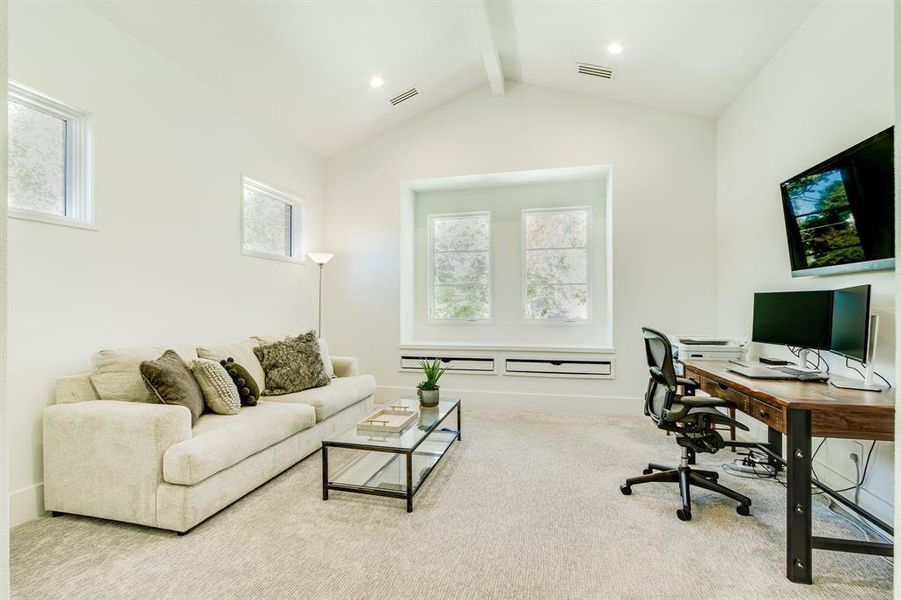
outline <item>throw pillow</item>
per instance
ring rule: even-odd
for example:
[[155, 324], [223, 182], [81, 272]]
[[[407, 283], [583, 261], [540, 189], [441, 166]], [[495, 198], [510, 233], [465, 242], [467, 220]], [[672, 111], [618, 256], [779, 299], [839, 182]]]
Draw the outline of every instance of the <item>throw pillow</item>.
[[241, 404], [247, 406], [256, 406], [260, 395], [260, 390], [257, 383], [249, 372], [242, 365], [235, 362], [233, 358], [230, 357], [219, 362], [225, 370], [236, 386], [241, 400]]
[[326, 376], [315, 333], [311, 331], [300, 336], [256, 347], [254, 351], [264, 369], [266, 386], [263, 395], [281, 395], [327, 385], [330, 379]]
[[204, 401], [202, 392], [197, 381], [186, 364], [174, 350], [167, 350], [161, 357], [152, 361], [145, 361], [140, 364], [140, 372], [147, 386], [155, 395], [158, 401], [165, 404], [186, 406], [190, 412], [193, 426], [204, 410]]
[[197, 380], [203, 395], [206, 406], [214, 413], [224, 415], [230, 415], [239, 414], [241, 407], [241, 398], [237, 387], [223, 366], [216, 362], [208, 359], [198, 358], [192, 366], [192, 372]]
[[198, 347], [196, 352], [200, 357], [210, 359], [221, 363], [221, 360], [232, 359], [243, 367], [252, 377], [255, 382], [262, 386], [264, 382], [264, 372], [254, 352], [254, 347], [260, 344], [249, 337], [244, 340], [228, 343]]
[[318, 343], [320, 351], [320, 356], [323, 363], [325, 374], [330, 379], [336, 378], [328, 346], [326, 340], [323, 338], [319, 338]]

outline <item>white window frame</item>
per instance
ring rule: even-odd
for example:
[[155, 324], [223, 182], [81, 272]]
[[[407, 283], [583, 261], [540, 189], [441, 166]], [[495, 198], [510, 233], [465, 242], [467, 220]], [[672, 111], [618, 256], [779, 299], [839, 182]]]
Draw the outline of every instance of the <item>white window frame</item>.
[[83, 110], [74, 107], [15, 81], [9, 80], [8, 100], [66, 122], [66, 132], [65, 215], [56, 215], [44, 212], [13, 207], [8, 207], [8, 215], [12, 217], [53, 224], [93, 229], [95, 216], [93, 190], [93, 139], [91, 114]]
[[[592, 308], [594, 300], [592, 276], [592, 269], [594, 258], [592, 234], [593, 224], [593, 212], [591, 206], [567, 206], [565, 207], [533, 208], [522, 209], [520, 219], [521, 223], [520, 227], [521, 249], [520, 253], [521, 269], [521, 303], [520, 310], [522, 322], [527, 325], [576, 326], [593, 324], [593, 312]], [[526, 317], [527, 295], [527, 265], [526, 218], [526, 214], [568, 212], [572, 211], [587, 212], [586, 250], [587, 254], [586, 263], [587, 272], [586, 285], [588, 292], [587, 310], [585, 318], [569, 319], [539, 319]], [[546, 250], [551, 250], [556, 248], [547, 248]]]
[[[241, 194], [241, 253], [245, 256], [303, 264], [305, 260], [305, 255], [303, 242], [304, 236], [303, 226], [304, 222], [304, 196], [286, 189], [263, 183], [258, 179], [243, 175], [242, 179]], [[257, 251], [245, 248], [246, 238], [245, 217], [246, 205], [245, 189], [252, 189], [284, 202], [291, 207], [291, 233], [290, 256]]]
[[[491, 211], [474, 211], [470, 212], [431, 214], [428, 218], [428, 272], [427, 283], [428, 287], [427, 306], [427, 322], [431, 324], [458, 325], [493, 325], [495, 312], [494, 299], [494, 278], [493, 274], [494, 262], [494, 251], [493, 220]], [[434, 284], [434, 220], [439, 219], [466, 217], [473, 217], [476, 216], [488, 216], [488, 281], [487, 285], [488, 299], [488, 317], [483, 319], [469, 319], [433, 318]]]

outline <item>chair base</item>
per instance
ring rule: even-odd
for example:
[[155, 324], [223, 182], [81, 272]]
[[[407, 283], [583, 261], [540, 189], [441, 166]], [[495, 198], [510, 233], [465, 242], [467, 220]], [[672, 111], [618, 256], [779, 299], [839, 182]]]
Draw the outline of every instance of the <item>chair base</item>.
[[677, 510], [677, 515], [680, 520], [685, 521], [691, 520], [691, 485], [718, 493], [738, 502], [737, 513], [743, 516], [749, 515], [751, 502], [749, 498], [730, 489], [718, 483], [719, 474], [712, 471], [693, 469], [686, 464], [676, 467], [668, 467], [652, 463], [643, 471], [643, 475], [627, 479], [625, 483], [620, 486], [620, 491], [625, 495], [631, 495], [631, 486], [651, 482], [659, 482], [678, 483], [683, 507]]

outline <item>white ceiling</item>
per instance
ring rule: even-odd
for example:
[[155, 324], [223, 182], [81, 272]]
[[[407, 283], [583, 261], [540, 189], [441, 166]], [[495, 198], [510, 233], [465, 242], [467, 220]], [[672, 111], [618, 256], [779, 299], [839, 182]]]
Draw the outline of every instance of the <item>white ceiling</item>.
[[[233, 98], [242, 109], [322, 155], [329, 156], [391, 126], [487, 83], [492, 73], [490, 55], [496, 49], [506, 79], [590, 94], [710, 117], [718, 116], [819, 3], [812, 0], [614, 1], [488, 0], [486, 9], [480, 0], [361, 1], [357, 0], [263, 2], [138, 0], [83, 0], [87, 6]], [[615, 79], [608, 81], [577, 74], [575, 64], [581, 61], [615, 68]], [[415, 85], [421, 94], [395, 107], [387, 99]], [[626, 48], [620, 56], [609, 56], [604, 48], [615, 39]], [[386, 84], [378, 90], [368, 87], [370, 75], [382, 74]]]

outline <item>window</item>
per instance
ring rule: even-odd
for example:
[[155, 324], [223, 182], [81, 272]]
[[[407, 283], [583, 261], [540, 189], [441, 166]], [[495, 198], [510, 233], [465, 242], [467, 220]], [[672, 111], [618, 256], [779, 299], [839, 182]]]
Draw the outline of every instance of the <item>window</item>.
[[243, 253], [252, 256], [301, 262], [303, 258], [302, 235], [302, 199], [297, 195], [268, 186], [249, 178], [245, 177], [243, 181]]
[[491, 223], [490, 212], [448, 215], [434, 215], [429, 218], [430, 236], [430, 286], [429, 317], [436, 320], [488, 320], [491, 316]]
[[523, 315], [526, 320], [561, 320], [568, 321], [585, 320], [589, 319], [590, 293], [589, 269], [590, 255], [589, 233], [591, 213], [588, 207], [557, 209], [525, 209], [522, 214], [523, 240], [523, 280], [524, 284]]
[[10, 216], [67, 224], [91, 224], [93, 219], [90, 115], [12, 81], [9, 85], [8, 120], [8, 202]]

